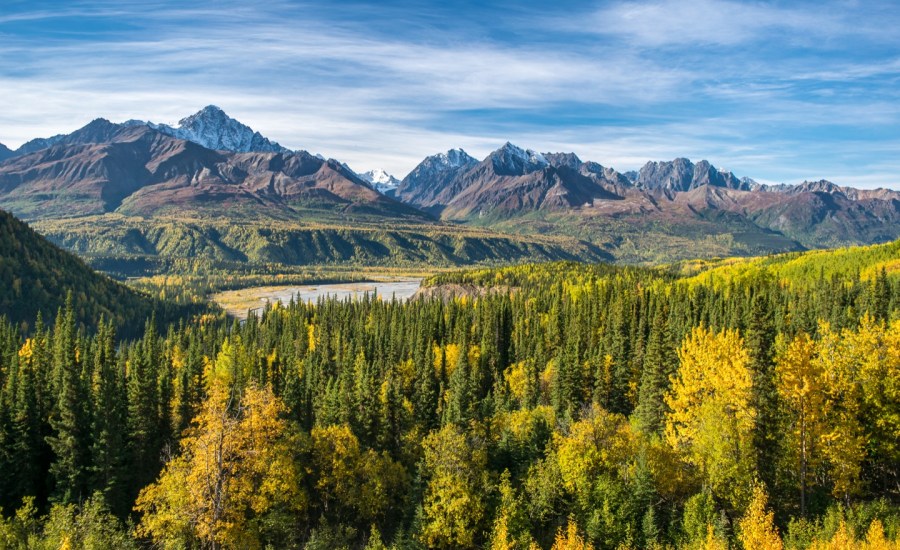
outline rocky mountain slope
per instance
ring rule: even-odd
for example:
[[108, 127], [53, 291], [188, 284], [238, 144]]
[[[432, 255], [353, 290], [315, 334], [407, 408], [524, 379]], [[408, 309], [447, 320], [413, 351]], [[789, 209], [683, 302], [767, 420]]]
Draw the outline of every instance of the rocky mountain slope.
[[10, 158], [16, 154], [7, 147], [0, 142], [0, 162], [9, 158]]
[[518, 231], [574, 235], [596, 242], [606, 241], [615, 246], [611, 228], [628, 233], [632, 227], [642, 226], [650, 239], [676, 235], [710, 235], [710, 224], [718, 224], [720, 235], [742, 234], [747, 240], [769, 246], [781, 239], [775, 250], [880, 242], [900, 238], [900, 193], [889, 190], [862, 190], [838, 186], [828, 181], [810, 182], [795, 186], [766, 186], [717, 168], [705, 160], [695, 164], [684, 158], [661, 162], [648, 162], [639, 172], [623, 174], [593, 162], [584, 162], [572, 153], [539, 153], [507, 143], [478, 163], [473, 160], [458, 166], [448, 166], [429, 157], [401, 183], [397, 193], [399, 199], [448, 219]]
[[51, 147], [14, 157], [0, 164], [0, 206], [27, 218], [53, 218], [114, 212], [147, 216], [195, 212], [200, 214], [282, 219], [301, 218], [304, 212], [319, 212], [337, 215], [362, 215], [426, 221], [427, 217], [417, 210], [380, 194], [339, 162], [318, 157], [305, 152], [234, 152], [213, 150], [192, 142], [172, 137], [148, 125], [114, 124], [99, 118], [78, 131], [56, 140]]
[[439, 204], [438, 195], [455, 195], [455, 189], [451, 184], [459, 175], [478, 164], [477, 160], [469, 155], [463, 149], [452, 149], [446, 152], [427, 157], [412, 170], [401, 182], [393, 195], [401, 201], [426, 209]]
[[357, 175], [344, 163], [302, 151], [290, 151], [234, 119], [213, 105], [179, 121], [178, 127], [139, 121], [116, 124], [100, 118], [73, 133], [30, 141], [14, 152], [0, 147], [0, 206], [26, 218], [47, 220], [112, 213], [150, 218], [171, 217], [249, 221], [402, 224], [462, 223], [524, 235], [556, 235], [588, 241], [627, 261], [658, 261], [674, 256], [763, 254], [769, 252], [880, 242], [900, 237], [900, 193], [889, 190], [860, 190], [823, 180], [794, 185], [764, 185], [716, 167], [706, 160], [695, 163], [685, 158], [647, 163], [638, 171], [623, 173], [569, 153], [541, 153], [507, 143], [480, 161], [458, 148], [426, 158], [400, 181], [380, 169]]
[[704, 160], [695, 165], [687, 158], [678, 158], [669, 162], [649, 162], [642, 167], [634, 181], [635, 185], [647, 189], [661, 189], [671, 191], [689, 191], [704, 185], [742, 190], [751, 190], [750, 182], [738, 179], [733, 173], [715, 168], [708, 161]]
[[216, 106], [209, 105], [198, 112], [179, 121], [177, 127], [135, 120], [127, 121], [124, 125], [148, 126], [169, 136], [199, 144], [208, 149], [235, 152], [265, 152], [286, 153], [291, 152], [275, 142], [271, 141], [242, 123], [228, 116], [223, 110]]

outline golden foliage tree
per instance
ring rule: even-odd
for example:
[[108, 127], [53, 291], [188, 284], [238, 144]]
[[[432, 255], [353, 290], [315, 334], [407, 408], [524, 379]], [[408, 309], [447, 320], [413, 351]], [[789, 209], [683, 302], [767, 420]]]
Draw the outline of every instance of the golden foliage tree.
[[588, 416], [572, 425], [567, 435], [554, 434], [554, 439], [557, 446], [557, 459], [566, 489], [583, 501], [588, 498], [593, 488], [594, 481], [601, 472], [614, 473], [626, 467], [632, 456], [634, 440], [629, 424], [623, 416], [611, 413], [595, 405]]
[[820, 339], [818, 343], [819, 350], [817, 360], [823, 373], [825, 398], [823, 411], [826, 428], [820, 438], [823, 455], [830, 467], [833, 495], [847, 501], [858, 489], [866, 442], [860, 422], [861, 402], [861, 389], [858, 383], [858, 367], [860, 358], [850, 339], [833, 330], [826, 322], [819, 325]]
[[666, 423], [666, 439], [673, 448], [682, 453], [686, 460], [700, 471], [705, 482], [715, 494], [729, 501], [735, 509], [742, 509], [752, 487], [754, 467], [753, 432], [756, 414], [752, 404], [752, 374], [749, 368], [749, 354], [738, 332], [730, 329], [717, 334], [702, 326], [693, 329], [679, 350], [680, 365], [666, 400], [670, 409]]
[[430, 476], [424, 499], [424, 511], [425, 517], [422, 533], [425, 543], [435, 548], [470, 548], [475, 546], [477, 534], [485, 517], [485, 482], [482, 478], [487, 464], [487, 455], [484, 449], [473, 447], [459, 428], [449, 423], [439, 431], [431, 433], [423, 442], [425, 466]]
[[149, 537], [163, 547], [177, 546], [193, 539], [208, 548], [258, 548], [262, 545], [260, 519], [273, 512], [283, 511], [298, 514], [306, 507], [306, 496], [301, 487], [301, 472], [294, 455], [300, 443], [283, 418], [285, 407], [268, 388], [248, 387], [241, 397], [225, 383], [213, 382], [206, 401], [180, 445], [181, 454], [168, 462], [158, 480], [141, 491], [134, 508], [144, 515], [138, 528], [140, 535]]
[[317, 427], [312, 430], [312, 462], [315, 468], [315, 485], [325, 512], [334, 515], [351, 514], [369, 521], [379, 520], [392, 505], [397, 505], [396, 499], [406, 481], [406, 472], [400, 464], [394, 461], [385, 453], [380, 454], [373, 450], [362, 450], [358, 440], [348, 425], [334, 425], [325, 427]]
[[558, 530], [551, 550], [593, 550], [593, 545], [585, 540], [580, 534], [576, 522], [570, 518], [565, 533], [561, 528]]
[[783, 543], [774, 524], [774, 514], [766, 509], [767, 501], [767, 496], [762, 485], [758, 485], [754, 488], [749, 507], [739, 523], [739, 539], [745, 550], [783, 550]]
[[711, 525], [707, 525], [707, 534], [705, 539], [700, 546], [700, 550], [728, 550], [728, 545], [726, 540], [716, 534], [714, 527]]
[[798, 466], [797, 476], [799, 480], [801, 515], [806, 516], [806, 497], [809, 483], [813, 475], [813, 471], [821, 458], [817, 451], [818, 442], [826, 430], [823, 422], [824, 390], [824, 379], [821, 362], [816, 360], [816, 343], [805, 333], [800, 333], [779, 356], [776, 363], [776, 388], [785, 406], [785, 412], [789, 422], [788, 436], [790, 441], [788, 447], [794, 463]]

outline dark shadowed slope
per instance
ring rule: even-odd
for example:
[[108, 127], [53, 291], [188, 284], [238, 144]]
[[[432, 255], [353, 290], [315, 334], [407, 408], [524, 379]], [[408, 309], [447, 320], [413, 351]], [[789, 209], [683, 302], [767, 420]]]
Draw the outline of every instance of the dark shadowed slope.
[[126, 334], [138, 331], [153, 313], [157, 312], [160, 320], [169, 319], [180, 313], [175, 307], [149, 298], [95, 272], [75, 256], [62, 250], [39, 235], [25, 224], [6, 212], [0, 210], [0, 315], [17, 322], [32, 322], [39, 311], [46, 322], [52, 322], [59, 308], [64, 306], [67, 293], [72, 292], [75, 315], [79, 321], [89, 325], [98, 321], [101, 315], [112, 321]]

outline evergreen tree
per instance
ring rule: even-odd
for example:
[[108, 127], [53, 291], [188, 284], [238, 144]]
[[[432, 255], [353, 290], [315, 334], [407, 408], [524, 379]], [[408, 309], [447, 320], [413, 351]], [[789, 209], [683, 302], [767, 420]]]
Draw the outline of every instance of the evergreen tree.
[[93, 466], [91, 474], [91, 486], [103, 494], [107, 503], [114, 512], [123, 513], [128, 511], [129, 505], [125, 491], [126, 463], [125, 449], [126, 451], [127, 408], [124, 378], [120, 370], [114, 346], [115, 335], [112, 324], [100, 322], [96, 340], [91, 397], [93, 415], [91, 455]]
[[757, 462], [761, 479], [769, 487], [775, 487], [776, 476], [775, 468], [777, 461], [780, 440], [778, 410], [779, 410], [778, 393], [775, 386], [775, 371], [774, 356], [775, 329], [768, 300], [763, 289], [752, 298], [746, 335], [746, 342], [750, 358], [750, 367], [753, 378], [753, 403], [757, 413], [754, 431], [754, 445], [757, 451]]
[[89, 443], [89, 424], [86, 408], [86, 393], [80, 376], [81, 372], [79, 343], [76, 338], [71, 292], [66, 301], [66, 307], [54, 330], [55, 369], [57, 373], [58, 389], [56, 406], [50, 418], [53, 433], [47, 440], [55, 456], [49, 470], [54, 483], [53, 500], [62, 503], [75, 503], [85, 497], [90, 465], [88, 449]]
[[127, 439], [131, 465], [131, 492], [135, 493], [152, 480], [156, 475], [161, 465], [159, 426], [158, 371], [160, 360], [155, 325], [149, 321], [146, 326], [144, 337], [136, 345], [132, 346], [129, 352], [127, 384], [128, 408], [127, 419]]
[[634, 415], [641, 430], [650, 434], [661, 434], [664, 426], [665, 416], [667, 410], [664, 397], [670, 386], [670, 378], [677, 370], [677, 360], [670, 342], [667, 320], [667, 315], [664, 309], [660, 306], [654, 317], [645, 353], [638, 396], [638, 402]]

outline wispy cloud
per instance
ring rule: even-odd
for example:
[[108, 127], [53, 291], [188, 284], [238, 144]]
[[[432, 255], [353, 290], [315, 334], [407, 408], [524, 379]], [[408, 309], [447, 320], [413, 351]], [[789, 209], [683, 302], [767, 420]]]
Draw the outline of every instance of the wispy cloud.
[[799, 45], [813, 49], [840, 50], [850, 40], [868, 39], [896, 43], [896, 37], [885, 31], [886, 20], [896, 20], [896, 11], [890, 4], [874, 1], [865, 7], [857, 2], [803, 2], [716, 0], [681, 0], [629, 1], [605, 4], [593, 11], [588, 21], [578, 21], [579, 29], [597, 34], [619, 36], [635, 47], [687, 46], [693, 48], [704, 46], [734, 46], [748, 43], [767, 44], [782, 48]]
[[[0, 141], [13, 146], [31, 138], [73, 130], [99, 115], [114, 120], [138, 118], [171, 123], [211, 102], [287, 147], [303, 148], [344, 160], [360, 170], [381, 166], [402, 176], [426, 155], [460, 145], [480, 156], [509, 139], [532, 148], [566, 150], [626, 170], [647, 160], [680, 156], [703, 157], [755, 177], [790, 179], [796, 170], [820, 169], [819, 173], [850, 174], [850, 158], [859, 166], [875, 166], [875, 155], [846, 155], [839, 149], [900, 142], [900, 112], [896, 82], [900, 69], [896, 38], [866, 23], [866, 11], [840, 4], [814, 9], [792, 3], [703, 0], [590, 4], [577, 2], [554, 14], [528, 1], [502, 6], [431, 4], [411, 8], [408, 3], [350, 4], [280, 1], [259, 5], [233, 1], [184, 4], [159, 0], [141, 5], [108, 1], [41, 2], [0, 16], [0, 63], [4, 108], [0, 113]], [[883, 21], [893, 21], [891, 11], [870, 3]], [[876, 170], [887, 178], [891, 169]]]

